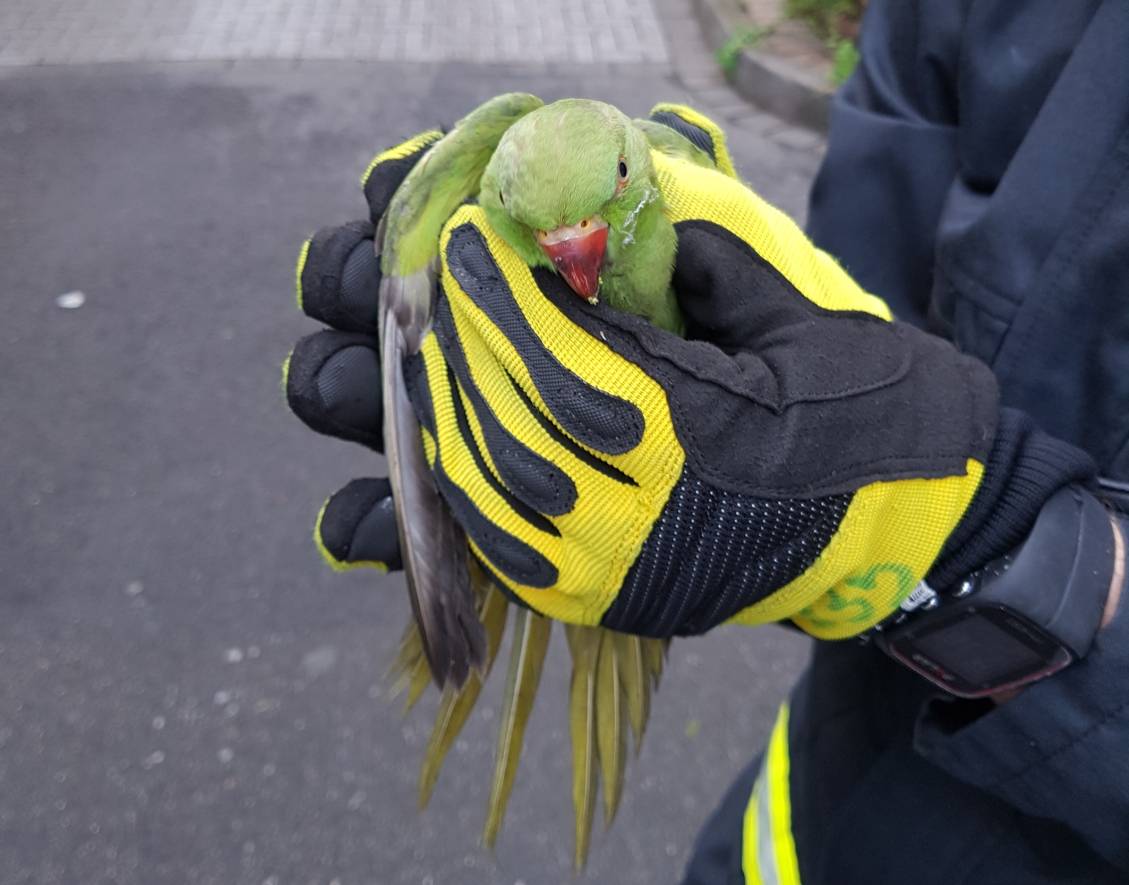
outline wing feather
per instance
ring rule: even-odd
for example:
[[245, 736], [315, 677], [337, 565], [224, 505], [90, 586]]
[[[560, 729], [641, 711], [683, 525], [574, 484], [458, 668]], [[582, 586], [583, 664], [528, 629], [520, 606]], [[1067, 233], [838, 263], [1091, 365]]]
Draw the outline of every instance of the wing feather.
[[486, 650], [486, 636], [477, 616], [467, 568], [467, 537], [451, 515], [436, 486], [423, 446], [419, 422], [409, 400], [403, 360], [417, 354], [432, 322], [435, 301], [439, 232], [451, 213], [477, 190], [481, 175], [502, 134], [518, 118], [541, 104], [537, 97], [514, 93], [493, 98], [472, 112], [428, 151], [397, 189], [382, 219], [374, 242], [382, 263], [378, 324], [381, 343], [383, 397], [385, 416], [384, 441], [406, 579], [426, 658], [437, 685], [462, 687], [472, 668], [481, 669]]

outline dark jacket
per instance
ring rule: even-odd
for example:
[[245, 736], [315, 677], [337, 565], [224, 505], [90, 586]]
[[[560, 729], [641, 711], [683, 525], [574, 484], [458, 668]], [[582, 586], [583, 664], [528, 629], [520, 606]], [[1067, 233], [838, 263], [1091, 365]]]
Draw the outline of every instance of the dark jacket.
[[[950, 338], [994, 367], [1005, 405], [1024, 411], [1042, 428], [1089, 451], [1105, 476], [1129, 480], [1129, 4], [1123, 0], [872, 0], [863, 25], [861, 67], [833, 102], [828, 153], [811, 195], [810, 233], [867, 288], [886, 299], [897, 316]], [[872, 648], [850, 643], [818, 643], [809, 669], [793, 693], [789, 729], [792, 828], [803, 885], [822, 883], [1129, 883], [1129, 600], [1084, 661], [1026, 691], [1004, 706], [947, 699]], [[731, 792], [702, 836], [687, 882], [739, 882], [741, 819], [756, 769], [755, 763]]]
[[864, 286], [886, 299], [898, 317], [947, 336], [994, 368], [1005, 404], [1025, 411], [1042, 429], [1091, 453], [1105, 476], [1129, 480], [1129, 5], [1118, 0], [979, 0], [873, 0], [864, 23], [861, 68], [834, 100], [827, 158], [812, 191], [809, 230], [816, 242], [837, 256]]

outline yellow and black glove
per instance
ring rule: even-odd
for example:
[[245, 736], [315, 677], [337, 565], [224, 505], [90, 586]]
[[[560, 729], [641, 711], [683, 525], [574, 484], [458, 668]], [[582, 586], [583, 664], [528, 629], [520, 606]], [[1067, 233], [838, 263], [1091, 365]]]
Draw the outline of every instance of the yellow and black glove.
[[[840, 638], [858, 634], [887, 617], [924, 576], [977, 568], [1013, 545], [1052, 488], [1014, 495], [1005, 464], [986, 477], [1000, 410], [990, 370], [940, 340], [891, 321], [883, 302], [864, 292], [786, 218], [738, 182], [716, 171], [655, 153], [659, 182], [679, 240], [675, 282], [688, 331], [683, 340], [634, 317], [580, 301], [551, 271], [530, 270], [489, 227], [479, 207], [461, 208], [442, 232], [442, 290], [434, 329], [409, 373], [436, 481], [481, 561], [510, 594], [548, 617], [654, 636], [702, 632], [724, 621], [753, 624], [790, 619], [815, 637]], [[372, 229], [314, 237], [300, 279], [306, 311], [364, 335], [364, 342], [330, 331], [301, 342], [290, 360], [290, 403], [313, 427], [380, 447], [379, 364], [373, 332], [339, 320], [345, 314], [375, 317], [376, 291], [363, 242]], [[319, 522], [319, 539], [332, 562], [396, 565], [396, 532], [385, 481], [362, 479], [330, 499]], [[709, 121], [682, 119], [707, 135]]]
[[939, 340], [890, 322], [884, 304], [864, 292], [785, 217], [739, 183], [721, 173], [656, 155], [660, 186], [680, 238], [675, 276], [689, 341], [660, 331], [637, 318], [582, 302], [549, 272], [530, 271], [491, 230], [477, 207], [462, 208], [442, 236], [442, 298], [433, 337], [425, 346], [415, 398], [426, 427], [438, 482], [480, 557], [503, 585], [532, 608], [554, 618], [656, 636], [700, 632], [726, 620], [752, 624], [789, 618], [817, 637], [855, 635], [886, 617], [927, 573], [977, 491], [998, 408], [989, 370]]

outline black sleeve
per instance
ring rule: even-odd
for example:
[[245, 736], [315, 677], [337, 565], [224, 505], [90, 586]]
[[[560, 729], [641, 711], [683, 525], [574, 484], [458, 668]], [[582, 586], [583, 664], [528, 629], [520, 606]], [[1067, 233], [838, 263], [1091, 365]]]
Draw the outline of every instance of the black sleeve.
[[[958, 83], [969, 84], [971, 60], [964, 56], [970, 31], [982, 28], [988, 40], [992, 14], [1010, 15], [1004, 7], [947, 0], [871, 0], [863, 25], [860, 67], [833, 101], [828, 152], [811, 195], [809, 230], [816, 243], [837, 257], [864, 287], [887, 300], [897, 317], [925, 327], [930, 307], [939, 226], [955, 182], [964, 174], [963, 187], [981, 187], [980, 176], [969, 173], [970, 149], [983, 167], [1007, 160], [975, 149], [977, 133], [992, 133], [989, 117], [977, 117], [976, 102], [963, 93], [958, 103]], [[917, 752], [953, 776], [1004, 800], [1023, 814], [1065, 823], [1112, 863], [1129, 870], [1129, 614], [1129, 600], [1112, 626], [1100, 635], [1089, 658], [963, 727], [953, 726], [952, 708], [934, 705], [923, 710], [917, 733]], [[1025, 532], [1046, 496], [1063, 484], [1092, 477], [1094, 466], [1084, 453], [1037, 430], [1022, 413], [1004, 409], [984, 485], [965, 522], [930, 576], [943, 582], [1001, 552]], [[1080, 30], [1096, 4], [1079, 4], [1076, 24], [1063, 20], [1063, 31]], [[1013, 149], [994, 136], [983, 146], [1010, 153]]]

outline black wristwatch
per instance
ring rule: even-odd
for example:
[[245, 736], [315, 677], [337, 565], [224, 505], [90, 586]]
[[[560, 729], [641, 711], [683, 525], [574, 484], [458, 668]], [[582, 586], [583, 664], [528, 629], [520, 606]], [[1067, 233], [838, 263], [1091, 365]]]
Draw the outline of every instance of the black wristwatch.
[[869, 637], [887, 654], [952, 695], [970, 698], [982, 697], [1029, 684], [1054, 673], [1085, 656], [1098, 629], [1114, 570], [1114, 535], [1107, 506], [1086, 488], [1071, 486], [1058, 491], [1041, 510], [1033, 528], [1023, 543], [1009, 554], [968, 576], [954, 593], [940, 594], [923, 581], [903, 603], [899, 612], [873, 630]]

